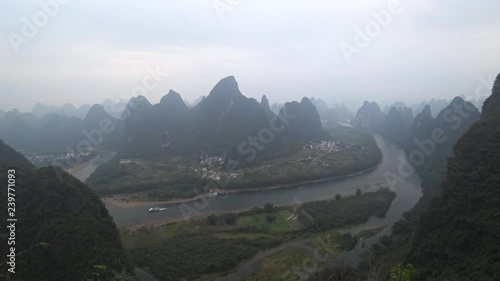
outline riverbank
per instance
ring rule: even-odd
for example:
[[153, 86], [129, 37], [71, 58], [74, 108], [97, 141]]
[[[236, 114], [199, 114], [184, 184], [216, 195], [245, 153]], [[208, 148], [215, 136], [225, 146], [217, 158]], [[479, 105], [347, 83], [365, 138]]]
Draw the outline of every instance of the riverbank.
[[94, 161], [101, 157], [101, 155], [97, 155], [91, 159], [76, 166], [68, 169], [65, 171], [71, 174], [74, 174], [85, 168]]
[[[131, 199], [134, 197], [145, 197], [143, 192], [139, 194], [124, 194], [105, 197], [101, 197], [101, 200], [108, 205], [117, 208], [133, 208], [164, 204], [174, 204], [191, 202], [209, 197], [209, 194], [205, 194], [190, 198], [182, 198], [163, 201], [148, 201], [146, 200], [142, 201]], [[264, 187], [239, 189], [216, 189], [213, 191], [218, 193], [225, 192], [230, 195], [235, 194], [253, 192], [263, 192], [280, 189], [290, 188], [303, 185], [320, 183], [354, 177], [366, 174], [374, 170], [384, 161], [383, 155], [378, 163], [369, 168], [342, 176], [329, 177], [313, 180], [299, 182], [291, 184], [287, 184]]]

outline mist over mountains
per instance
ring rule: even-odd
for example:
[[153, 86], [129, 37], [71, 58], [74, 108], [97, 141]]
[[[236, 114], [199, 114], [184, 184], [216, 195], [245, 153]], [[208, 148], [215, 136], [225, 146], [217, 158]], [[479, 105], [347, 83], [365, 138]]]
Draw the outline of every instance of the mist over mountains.
[[[257, 134], [260, 129], [268, 127], [271, 120], [285, 115], [283, 111], [289, 110], [300, 115], [297, 120], [293, 120], [281, 136], [308, 138], [320, 135], [321, 127], [336, 128], [338, 122], [350, 123], [369, 132], [385, 132], [390, 136], [400, 141], [405, 134], [414, 115], [429, 107], [434, 117], [450, 103], [445, 100], [433, 100], [408, 107], [402, 102], [397, 102], [392, 106], [386, 106], [383, 112], [378, 104], [365, 102], [356, 115], [343, 104], [337, 104], [332, 107], [328, 106], [322, 99], [312, 97], [303, 99], [299, 102], [288, 102], [284, 104], [271, 103], [265, 94], [260, 102], [244, 96], [239, 90], [236, 80], [232, 76], [221, 80], [207, 96], [202, 96], [189, 106], [180, 94], [172, 90], [160, 100], [158, 104], [153, 105], [143, 96], [134, 97], [128, 101], [123, 100], [116, 102], [107, 99], [100, 105], [82, 105], [78, 108], [68, 103], [61, 106], [47, 106], [37, 102], [31, 112], [22, 113], [15, 109], [10, 111], [0, 111], [0, 137], [17, 149], [29, 151], [58, 151], [70, 148], [76, 151], [80, 141], [90, 139], [90, 146], [109, 145], [116, 147], [124, 146], [133, 150], [139, 147], [168, 147], [175, 143], [183, 143], [176, 148], [183, 149], [195, 146], [200, 149], [222, 147], [241, 141], [248, 136]], [[113, 130], [109, 133], [99, 133], [102, 119]], [[475, 104], [479, 104], [481, 100], [471, 100]], [[316, 115], [313, 110], [319, 115], [319, 121]]]
[[146, 98], [141, 96], [133, 99], [129, 102], [121, 118], [124, 123], [125, 132], [124, 136], [125, 140], [124, 149], [131, 153], [141, 153], [155, 151], [160, 152], [170, 151], [177, 152], [182, 151], [187, 152], [196, 151], [212, 154], [223, 153], [235, 155], [245, 155], [254, 153], [253, 146], [259, 150], [264, 150], [263, 146], [256, 143], [260, 140], [266, 143], [265, 150], [274, 151], [279, 150], [287, 140], [304, 141], [320, 138], [324, 134], [319, 114], [307, 97], [298, 102], [285, 103], [276, 115], [272, 110], [265, 95], [260, 102], [252, 98], [248, 98], [241, 93], [235, 78], [230, 76], [217, 83], [207, 96], [192, 108], [187, 106], [179, 93], [172, 90], [162, 98], [158, 104], [153, 105]]
[[405, 147], [409, 145], [416, 139], [421, 139], [430, 137], [434, 129], [439, 128], [444, 130], [443, 134], [449, 135], [453, 143], [470, 125], [479, 119], [480, 114], [479, 110], [473, 103], [466, 101], [461, 97], [456, 97], [451, 102], [446, 104], [441, 110], [433, 114], [432, 107], [430, 104], [425, 105], [422, 110], [414, 113], [413, 109], [405, 106], [404, 103], [398, 103], [392, 107], [385, 113], [382, 112], [379, 105], [375, 102], [370, 102], [366, 101], [358, 111], [355, 118], [350, 122], [353, 126], [366, 132], [383, 134]]
[[500, 281], [500, 36], [500, 0], [470, 1], [443, 0], [273, 1], [212, 0], [208, 1], [87, 1], [41, 0], [37, 1], [3, 1], [1, 10], [3, 42], [0, 46], [0, 177], [3, 188], [0, 197], [3, 226], [0, 230], [0, 281], [485, 281]]
[[[0, 137], [18, 149], [29, 151], [47, 151], [87, 149], [94, 146], [109, 145], [133, 152], [138, 151], [161, 149], [176, 149], [221, 150], [238, 144], [250, 136], [257, 136], [263, 128], [285, 126], [273, 141], [273, 145], [278, 145], [285, 138], [293, 138], [309, 140], [322, 135], [322, 122], [314, 105], [306, 97], [300, 102], [292, 102], [284, 104], [277, 113], [273, 112], [266, 96], [259, 102], [242, 94], [234, 77], [230, 76], [221, 80], [208, 94], [192, 107], [188, 107], [180, 94], [172, 90], [160, 100], [158, 104], [152, 104], [143, 96], [134, 97], [125, 105], [107, 100], [101, 105], [82, 106], [78, 109], [69, 104], [59, 107], [49, 107], [38, 103], [31, 113], [22, 113], [16, 110], [3, 113], [0, 118]], [[323, 107], [322, 112], [332, 110]], [[292, 114], [293, 118], [286, 120]]]
[[[76, 266], [79, 273], [86, 274], [89, 263], [101, 262], [110, 265], [115, 271], [130, 275], [133, 270], [120, 242], [116, 227], [96, 195], [88, 187], [56, 168], [44, 168], [36, 170], [32, 163], [6, 144], [11, 142], [15, 148], [43, 151], [70, 149], [77, 150], [105, 146], [120, 152], [100, 173], [109, 179], [120, 176], [122, 159], [131, 158], [150, 161], [177, 155], [214, 155], [226, 162], [237, 161], [244, 169], [264, 159], [283, 156], [302, 147], [307, 143], [324, 140], [329, 130], [347, 122], [363, 133], [384, 135], [395, 146], [401, 147], [408, 157], [409, 164], [422, 176], [423, 195], [417, 205], [394, 226], [394, 236], [385, 242], [406, 261], [418, 266], [417, 280], [439, 280], [451, 276], [464, 280], [473, 280], [471, 276], [494, 276], [498, 260], [496, 215], [498, 176], [495, 169], [497, 160], [497, 136], [499, 77], [495, 83], [492, 96], [485, 101], [482, 112], [476, 107], [477, 101], [456, 97], [450, 102], [436, 100], [410, 107], [400, 101], [382, 110], [377, 102], [365, 101], [354, 115], [343, 103], [330, 108], [323, 100], [314, 97], [272, 105], [265, 94], [259, 101], [245, 96], [240, 90], [236, 78], [229, 76], [218, 82], [211, 91], [194, 106], [189, 106], [180, 93], [171, 90], [155, 105], [142, 95], [119, 105], [111, 102], [89, 106], [83, 118], [74, 115], [84, 113], [69, 105], [60, 108], [37, 105], [32, 113], [22, 113], [16, 110], [0, 113], [0, 144], [0, 167], [18, 166], [25, 177], [23, 195], [35, 194], [39, 191], [46, 195], [33, 195], [23, 208], [27, 210], [52, 204], [58, 207], [46, 208], [32, 218], [23, 218], [34, 225], [36, 220], [52, 225], [53, 219], [44, 214], [69, 213], [68, 204], [56, 204], [65, 201], [78, 205], [71, 218], [54, 215], [55, 220], [70, 226], [69, 220], [91, 225], [101, 233], [109, 233], [106, 237], [93, 236], [84, 246], [65, 244], [50, 251], [50, 260], [57, 260], [57, 264], [64, 267], [67, 262], [57, 256], [71, 256], [73, 251], [86, 258]], [[24, 228], [27, 244], [37, 244], [30, 236], [39, 236], [52, 243], [49, 228]], [[85, 253], [85, 245], [104, 245], [109, 253], [96, 259], [94, 254]], [[37, 264], [38, 255], [32, 255], [24, 261], [41, 273], [44, 269]], [[75, 229], [68, 226], [67, 230], [80, 240], [91, 232], [76, 234]], [[462, 250], [468, 254], [468, 260], [481, 264], [480, 268], [463, 261]], [[58, 268], [61, 276], [71, 276], [71, 272]], [[120, 114], [107, 112], [122, 107]], [[62, 174], [62, 181], [56, 181], [56, 173]], [[109, 172], [112, 165], [118, 167], [114, 173]], [[468, 274], [458, 273], [465, 267]], [[402, 235], [407, 235], [406, 240], [398, 240]], [[22, 272], [32, 278], [31, 272]], [[153, 183], [149, 182], [144, 185], [151, 187]]]
[[419, 203], [417, 209], [426, 207], [434, 197], [439, 196], [441, 189], [439, 181], [444, 175], [446, 168], [446, 160], [453, 155], [453, 148], [458, 139], [476, 122], [480, 119], [481, 113], [471, 102], [466, 101], [461, 97], [457, 97], [433, 117], [431, 106], [427, 104], [414, 118], [412, 109], [407, 107], [392, 107], [387, 114], [382, 113], [377, 103], [368, 101], [359, 109], [355, 118], [351, 123], [354, 127], [366, 132], [381, 134], [392, 140], [404, 150], [408, 156], [411, 165], [422, 175], [424, 194]]

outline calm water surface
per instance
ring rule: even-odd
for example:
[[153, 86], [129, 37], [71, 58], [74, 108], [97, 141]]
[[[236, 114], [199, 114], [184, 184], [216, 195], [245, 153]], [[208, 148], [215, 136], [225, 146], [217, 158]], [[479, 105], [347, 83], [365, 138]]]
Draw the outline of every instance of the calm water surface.
[[[304, 202], [322, 199], [334, 198], [336, 194], [347, 195], [354, 194], [357, 188], [367, 191], [373, 191], [382, 186], [389, 187], [385, 176], [389, 172], [399, 175], [398, 168], [406, 157], [404, 151], [389, 140], [379, 135], [374, 136], [383, 154], [383, 161], [376, 169], [366, 174], [349, 178], [320, 183], [308, 184], [281, 189], [233, 194], [224, 199], [220, 198], [211, 200], [205, 199], [187, 203], [175, 204], [165, 204], [157, 206], [169, 209], [156, 213], [149, 213], [148, 209], [152, 206], [129, 208], [116, 208], [108, 205], [107, 208], [118, 226], [123, 226], [150, 221], [172, 218], [182, 218], [187, 210], [199, 215], [208, 215], [212, 213], [220, 213], [251, 208], [257, 206], [262, 206], [267, 203], [272, 203], [276, 205], [299, 205]], [[384, 218], [372, 218], [365, 223], [354, 228], [355, 232], [386, 224], [390, 225], [400, 219], [402, 214], [412, 208], [422, 195], [420, 185], [421, 181], [419, 176], [416, 172], [402, 182], [398, 182], [390, 188], [398, 194]], [[114, 156], [114, 152], [109, 152], [96, 159], [85, 168], [74, 175], [81, 180], [85, 180], [97, 167], [108, 161]]]

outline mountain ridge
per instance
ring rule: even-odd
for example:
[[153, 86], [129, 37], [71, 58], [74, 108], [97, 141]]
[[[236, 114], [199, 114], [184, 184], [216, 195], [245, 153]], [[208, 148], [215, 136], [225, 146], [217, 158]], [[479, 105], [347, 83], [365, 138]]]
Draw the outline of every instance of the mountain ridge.
[[447, 171], [442, 184], [441, 196], [432, 201], [428, 210], [421, 215], [419, 224], [410, 252], [408, 260], [414, 264], [418, 270], [417, 280], [439, 281], [444, 280], [496, 280], [500, 278], [500, 248], [498, 244], [500, 224], [498, 217], [500, 210], [500, 178], [497, 168], [500, 164], [500, 74], [495, 81], [492, 94], [484, 103], [481, 118], [458, 140], [453, 149], [453, 156], [448, 159]]

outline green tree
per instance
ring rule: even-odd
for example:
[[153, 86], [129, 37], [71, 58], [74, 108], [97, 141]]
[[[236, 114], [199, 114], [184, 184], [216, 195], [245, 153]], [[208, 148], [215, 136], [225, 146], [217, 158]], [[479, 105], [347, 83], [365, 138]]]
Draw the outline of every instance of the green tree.
[[271, 214], [267, 214], [266, 217], [266, 221], [270, 223], [276, 221], [276, 216], [275, 216]]
[[[113, 271], [109, 271], [107, 266], [101, 265], [94, 265], [94, 272], [91, 273], [92, 277], [84, 278], [83, 281], [103, 281], [107, 280], [116, 281], [134, 281], [138, 280], [135, 277], [123, 270], [120, 272]], [[106, 277], [110, 272], [112, 276], [112, 279], [109, 279]]]
[[356, 194], [358, 196], [362, 195], [362, 190], [358, 188], [357, 187]]
[[216, 216], [214, 215], [216, 214], [212, 214], [207, 217], [208, 223], [210, 225], [215, 225], [217, 220]]
[[396, 265], [391, 268], [390, 279], [392, 281], [411, 281], [411, 278], [415, 275], [415, 271], [413, 265], [409, 264], [404, 267], [401, 265]]
[[233, 214], [228, 214], [226, 215], [225, 216], [225, 220], [226, 224], [230, 225], [234, 225], [236, 221], [236, 216]]
[[265, 212], [270, 213], [272, 213], [274, 208], [274, 205], [270, 203], [266, 203], [264, 206], [264, 208]]

